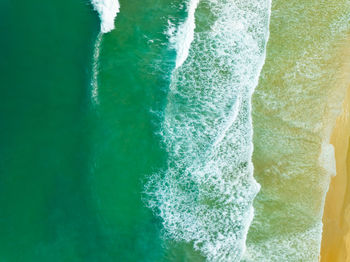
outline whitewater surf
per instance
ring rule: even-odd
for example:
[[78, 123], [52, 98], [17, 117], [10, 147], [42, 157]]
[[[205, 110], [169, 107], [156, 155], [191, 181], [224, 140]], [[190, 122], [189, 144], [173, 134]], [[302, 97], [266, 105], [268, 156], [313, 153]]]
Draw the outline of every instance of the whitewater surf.
[[168, 155], [168, 168], [164, 172], [153, 175], [146, 187], [150, 197], [148, 204], [162, 219], [166, 236], [174, 240], [190, 242], [210, 261], [239, 261], [245, 250], [246, 235], [254, 213], [252, 205], [253, 200], [259, 190], [259, 186], [253, 177], [252, 152], [253, 148], [252, 140], [251, 97], [257, 84], [265, 58], [265, 49], [269, 34], [270, 0], [261, 1], [253, 0], [243, 1], [207, 0], [198, 1], [192, 0], [187, 3], [188, 17], [173, 30], [173, 35], [170, 39], [170, 45], [175, 47], [177, 53], [175, 69], [172, 74], [167, 103], [161, 132]]

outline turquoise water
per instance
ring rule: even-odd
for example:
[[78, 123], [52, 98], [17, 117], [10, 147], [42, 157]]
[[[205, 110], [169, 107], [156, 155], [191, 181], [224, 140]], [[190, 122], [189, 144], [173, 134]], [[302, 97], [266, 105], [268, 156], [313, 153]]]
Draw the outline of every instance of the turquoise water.
[[[93, 107], [96, 113], [96, 119], [93, 140], [103, 142], [95, 144], [92, 166], [94, 175], [92, 182], [92, 193], [95, 201], [96, 211], [99, 215], [104, 228], [112, 236], [110, 250], [121, 261], [161, 261], [164, 255], [163, 242], [160, 237], [160, 224], [145, 205], [142, 194], [144, 190], [143, 185], [147, 176], [160, 169], [165, 165], [167, 155], [160, 143], [160, 138], [157, 134], [160, 118], [159, 114], [164, 106], [169, 80], [169, 73], [174, 63], [174, 52], [166, 46], [167, 39], [164, 33], [167, 27], [167, 17], [171, 15], [181, 17], [183, 11], [178, 8], [180, 2], [175, 2], [170, 5], [168, 1], [158, 1], [156, 6], [146, 9], [141, 5], [121, 1], [121, 12], [118, 16], [116, 29], [104, 36], [101, 45], [98, 74], [98, 97], [92, 97]], [[145, 5], [151, 6], [152, 2], [148, 1]]]
[[[253, 214], [252, 201], [259, 189], [252, 176], [252, 128], [250, 114], [252, 92], [257, 84], [260, 71], [264, 61], [266, 40], [268, 36], [269, 2], [258, 2], [194, 1], [158, 1], [157, 6], [149, 9], [130, 3], [121, 3], [121, 11], [117, 16], [116, 29], [96, 40], [94, 74], [91, 97], [98, 116], [96, 140], [102, 135], [104, 141], [95, 147], [93, 194], [98, 198], [97, 211], [109, 225], [108, 231], [118, 233], [125, 232], [124, 236], [117, 239], [116, 245], [128, 243], [140, 253], [139, 260], [152, 255], [153, 262], [163, 251], [157, 248], [157, 242], [166, 247], [166, 261], [188, 260], [192, 261], [203, 260], [197, 251], [212, 261], [239, 261], [245, 249], [245, 239]], [[121, 251], [127, 260], [133, 260], [137, 254], [125, 248]], [[168, 239], [187, 244], [162, 243], [163, 239]], [[145, 206], [151, 207], [157, 216], [153, 216]], [[139, 192], [145, 190], [143, 203]], [[104, 12], [100, 11], [103, 29]], [[152, 254], [143, 254], [142, 249], [146, 252], [152, 249]], [[148, 234], [139, 234], [146, 229]]]
[[[99, 32], [99, 19], [88, 1], [17, 2], [2, 1], [0, 5], [1, 19], [0, 28], [4, 36], [0, 42], [2, 57], [0, 64], [2, 79], [1, 91], [0, 166], [1, 179], [0, 188], [0, 255], [0, 261], [187, 261], [194, 256], [201, 260], [189, 246], [177, 245], [167, 250], [161, 236], [161, 226], [159, 221], [144, 204], [143, 195], [145, 177], [165, 166], [166, 153], [157, 134], [160, 118], [158, 114], [164, 106], [169, 83], [169, 73], [175, 62], [175, 52], [167, 47], [165, 33], [168, 23], [168, 16], [174, 16], [174, 22], [184, 16], [184, 8], [179, 8], [181, 2], [157, 1], [156, 5], [151, 1], [138, 5], [122, 2], [123, 12], [118, 17], [118, 26], [116, 30], [104, 36], [101, 45], [98, 106], [91, 98], [91, 86], [94, 45]], [[145, 5], [154, 7], [145, 9]]]
[[[311, 83], [322, 64], [310, 68], [312, 76], [308, 75], [302, 63], [311, 61], [325, 49], [331, 58], [331, 44], [319, 47], [313, 39], [323, 39], [328, 25], [335, 27], [346, 22], [346, 17], [336, 20], [338, 12], [329, 13], [330, 20], [320, 22], [299, 5], [285, 4], [278, 0], [273, 2], [272, 35], [263, 72], [271, 11], [269, 0], [174, 0], [114, 1], [110, 0], [76, 1], [63, 0], [19, 2], [4, 0], [0, 4], [1, 55], [0, 138], [0, 261], [70, 261], [173, 262], [280, 261], [285, 258], [296, 262], [301, 256], [308, 261], [316, 261], [320, 242], [322, 202], [327, 184], [323, 182], [314, 183], [312, 193], [308, 182], [317, 178], [299, 175], [305, 180], [293, 180], [292, 174], [298, 171], [308, 153], [300, 146], [305, 141], [296, 139], [293, 146], [284, 134], [299, 136], [295, 126], [300, 127], [309, 120], [302, 103], [297, 112], [301, 122], [293, 123], [293, 106], [278, 110], [284, 106], [282, 87], [289, 92], [288, 102], [304, 91], [302, 83]], [[309, 152], [318, 162], [323, 132], [316, 122], [321, 120], [326, 98], [313, 100], [317, 90], [307, 99], [321, 102], [312, 108], [315, 118], [310, 128], [319, 127], [320, 137], [305, 136], [310, 143]], [[296, 13], [300, 16], [299, 27], [307, 28], [310, 24], [319, 25], [311, 40], [305, 31], [301, 41], [289, 25], [295, 25]], [[285, 205], [294, 196], [296, 201], [288, 203], [292, 208], [302, 201], [299, 216], [292, 216]], [[295, 236], [313, 236], [312, 250]], [[288, 163], [293, 152], [303, 160], [299, 166]], [[310, 60], [301, 47], [315, 44]], [[252, 159], [253, 151], [253, 119], [254, 125], [254, 169]], [[252, 95], [260, 79], [259, 85], [252, 104]], [[295, 50], [295, 61], [287, 57]], [[325, 173], [324, 168], [317, 166], [316, 171]], [[300, 137], [309, 133], [304, 130], [300, 130]], [[285, 16], [291, 22], [287, 25], [283, 23]], [[296, 186], [302, 195], [294, 194]], [[327, 10], [314, 3], [318, 10]], [[315, 10], [310, 1], [309, 10]], [[296, 71], [300, 78], [292, 77]]]
[[[244, 122], [241, 128], [250, 128], [249, 103], [264, 53], [263, 42], [256, 46], [256, 41], [248, 36], [236, 50], [214, 49], [231, 40], [239, 42], [244, 35], [243, 26], [233, 39], [226, 39], [226, 33], [213, 35], [210, 26], [225, 27], [234, 20], [229, 20], [225, 8], [232, 11], [240, 9], [244, 11], [233, 18], [237, 21], [245, 15], [244, 9], [253, 7], [248, 5], [239, 7], [214, 1], [200, 3], [194, 16], [197, 4], [193, 5], [189, 14], [187, 1], [148, 1], [138, 4], [121, 1], [115, 30], [99, 36], [99, 20], [90, 3], [61, 1], [21, 3], [1, 2], [2, 28], [7, 36], [1, 40], [2, 59], [1, 134], [1, 174], [0, 195], [1, 211], [0, 258], [4, 261], [204, 261], [199, 252], [213, 259], [229, 257], [230, 247], [226, 247], [218, 258], [208, 247], [217, 243], [200, 238], [202, 233], [210, 238], [224, 230], [225, 222], [218, 221], [216, 232], [205, 228], [216, 219], [211, 214], [206, 226], [200, 226], [202, 211], [194, 214], [193, 226], [200, 234], [194, 235], [185, 229], [189, 225], [183, 224], [183, 230], [173, 229], [169, 217], [155, 215], [161, 210], [162, 200], [151, 195], [158, 192], [154, 183], [156, 174], [167, 177], [173, 168], [184, 175], [194, 189], [205, 197], [193, 203], [193, 207], [210, 206], [210, 192], [190, 177], [188, 171], [181, 172], [180, 157], [189, 154], [184, 163], [195, 160], [198, 149], [177, 153], [171, 147], [182, 147], [189, 142], [191, 147], [207, 147], [209, 141], [194, 137], [171, 119], [192, 125], [197, 124], [183, 113], [196, 105], [204, 108], [195, 119], [207, 113], [211, 116], [205, 122], [203, 137], [216, 136], [213, 147], [222, 148], [224, 137], [209, 128], [217, 116], [224, 133], [229, 132], [225, 118], [230, 117], [230, 108], [238, 111], [231, 116]], [[233, 75], [230, 68], [220, 70], [219, 65], [228, 61], [230, 52], [246, 52], [244, 41], [249, 42], [258, 64], [253, 66], [252, 82], [243, 88], [247, 93], [240, 97], [238, 85], [223, 103], [209, 113], [204, 107], [212, 106], [206, 95], [189, 105], [186, 97], [177, 97], [176, 92], [187, 92], [189, 81], [199, 81], [195, 92], [209, 92], [204, 88], [211, 80], [201, 75], [200, 66], [191, 62], [207, 48], [229, 53], [221, 55], [216, 62], [214, 52], [205, 71], [213, 70], [218, 77], [230, 76], [224, 81], [218, 79], [216, 100], [220, 98]], [[232, 204], [240, 218], [229, 233], [241, 240], [251, 218], [251, 200], [258, 190], [251, 176], [251, 164], [243, 164], [251, 158], [250, 130], [238, 145], [245, 157], [236, 163], [245, 178], [238, 183], [252, 183], [253, 187], [243, 206]], [[238, 259], [244, 247], [244, 241], [239, 240], [234, 246], [234, 259]], [[208, 150], [210, 157], [228, 157], [223, 154]], [[178, 112], [179, 120], [173, 113], [177, 106], [184, 107]], [[178, 130], [179, 136], [164, 133]], [[216, 169], [226, 169], [222, 164], [216, 164]], [[229, 201], [223, 192], [221, 201]], [[197, 23], [196, 32], [193, 24], [196, 17]], [[193, 195], [183, 192], [187, 199]], [[180, 179], [178, 186], [186, 186]], [[245, 197], [243, 190], [237, 197]], [[181, 64], [177, 62], [182, 51]], [[187, 136], [194, 140], [181, 140]], [[192, 41], [195, 49], [189, 50]], [[213, 40], [221, 37], [223, 42]], [[198, 60], [202, 65], [206, 60]]]
[[[268, 1], [259, 6], [252, 2], [235, 5], [219, 1], [193, 3], [177, 0], [148, 0], [138, 4], [120, 0], [121, 8], [116, 20], [116, 28], [101, 35], [98, 17], [90, 3], [64, 1], [17, 3], [6, 1], [1, 2], [2, 29], [7, 35], [1, 42], [2, 58], [1, 135], [1, 170], [0, 197], [1, 209], [0, 260], [7, 261], [204, 261], [204, 255], [211, 260], [237, 260], [242, 256], [245, 235], [252, 217], [252, 200], [259, 188], [252, 177], [250, 97], [263, 62], [268, 18]], [[213, 160], [214, 175], [205, 179], [214, 181], [207, 186], [199, 181], [198, 173], [203, 168], [205, 156]], [[175, 189], [175, 195], [159, 195], [168, 180]], [[189, 210], [194, 212], [187, 222], [171, 220], [171, 212], [180, 216], [189, 215]], [[244, 84], [240, 85], [239, 73], [234, 70], [246, 66], [243, 73], [249, 72]], [[217, 199], [210, 199], [215, 190], [215, 179], [223, 187]], [[246, 133], [233, 144], [227, 142], [227, 133], [231, 136]], [[237, 33], [228, 38], [230, 23], [236, 23]], [[239, 154], [243, 156], [230, 168], [224, 161], [234, 161]], [[238, 194], [231, 200], [227, 192], [235, 188]], [[238, 180], [231, 176], [230, 172], [237, 169], [240, 175]], [[250, 27], [247, 19], [253, 13], [255, 23]], [[261, 35], [246, 34], [246, 30], [261, 31]], [[219, 124], [221, 130], [218, 134], [210, 125]], [[244, 53], [248, 61], [235, 61]], [[202, 135], [187, 129], [196, 126]], [[211, 77], [203, 75], [202, 70], [214, 73]], [[229, 93], [231, 81], [238, 82]], [[227, 91], [227, 97], [220, 103], [216, 104], [220, 99]], [[182, 197], [187, 198], [177, 206], [176, 201]], [[216, 95], [213, 104], [209, 97], [211, 93]], [[239, 119], [232, 132], [230, 125]], [[199, 150], [207, 147], [207, 153], [201, 154]], [[98, 11], [104, 16], [106, 11], [101, 7]], [[170, 205], [164, 209], [170, 216], [164, 214], [163, 204]], [[207, 211], [209, 220], [202, 223]], [[235, 11], [236, 15], [232, 19], [229, 14]], [[218, 218], [218, 212], [227, 217]], [[225, 243], [231, 237], [237, 240]], [[194, 107], [202, 108], [197, 114]], [[192, 96], [199, 98], [190, 102]], [[187, 167], [191, 161], [195, 166]], [[222, 53], [216, 58], [215, 52]], [[211, 49], [213, 53], [204, 53]]]

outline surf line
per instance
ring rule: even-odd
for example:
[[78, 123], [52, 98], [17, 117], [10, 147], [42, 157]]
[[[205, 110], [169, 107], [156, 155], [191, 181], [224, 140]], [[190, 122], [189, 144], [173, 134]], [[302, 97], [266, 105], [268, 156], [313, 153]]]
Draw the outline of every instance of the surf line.
[[92, 68], [92, 72], [91, 87], [92, 87], [91, 96], [92, 99], [95, 104], [99, 104], [98, 93], [98, 83], [99, 63], [99, 59], [103, 34], [107, 33], [111, 31], [115, 28], [114, 23], [116, 17], [120, 10], [120, 5], [118, 0], [91, 0], [91, 2], [95, 11], [98, 12], [101, 22], [100, 31], [95, 42], [94, 48]]

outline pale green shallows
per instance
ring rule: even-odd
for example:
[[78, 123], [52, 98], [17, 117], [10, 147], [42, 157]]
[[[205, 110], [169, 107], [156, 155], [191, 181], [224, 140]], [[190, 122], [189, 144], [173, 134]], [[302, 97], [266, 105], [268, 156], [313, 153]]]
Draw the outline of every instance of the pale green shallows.
[[[328, 188], [330, 175], [334, 173], [334, 156], [329, 143], [330, 133], [350, 79], [348, 74], [342, 72], [345, 60], [343, 44], [349, 30], [350, 12], [350, 1], [307, 1], [303, 0], [293, 1], [273, 0], [270, 28], [270, 37], [267, 50], [267, 57], [258, 86], [253, 97], [254, 153], [255, 177], [262, 187], [255, 201], [255, 216], [248, 235], [246, 261], [278, 261], [303, 262], [318, 261], [322, 230], [322, 215], [325, 195]], [[340, 75], [346, 75], [347, 79], [342, 79]]]

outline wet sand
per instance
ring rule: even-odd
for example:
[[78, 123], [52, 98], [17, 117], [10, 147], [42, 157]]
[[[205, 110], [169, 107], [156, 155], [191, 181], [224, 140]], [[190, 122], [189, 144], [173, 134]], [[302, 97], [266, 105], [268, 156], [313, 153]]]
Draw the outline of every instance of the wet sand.
[[321, 262], [339, 262], [350, 261], [350, 152], [349, 147], [350, 125], [350, 87], [349, 87], [343, 103], [343, 108], [341, 114], [337, 119], [331, 138], [331, 143], [334, 147], [335, 151], [336, 165], [336, 176], [332, 177], [330, 187], [327, 194], [323, 219], [324, 224], [321, 251]]

